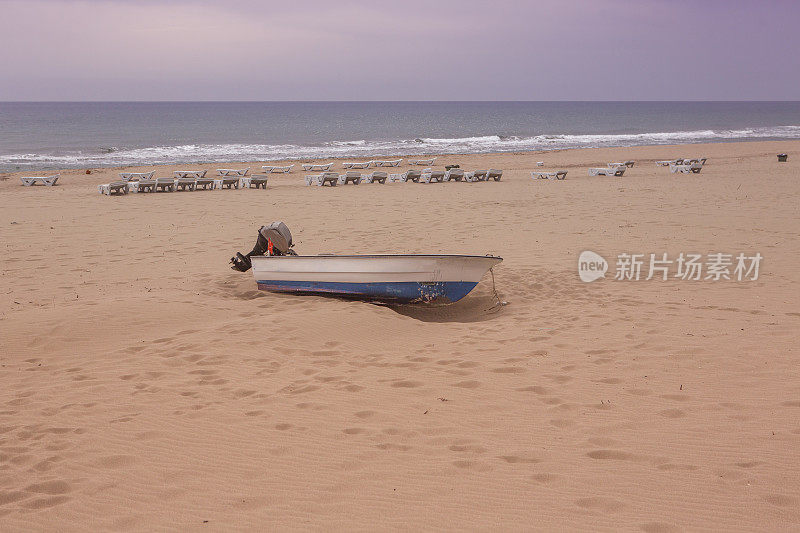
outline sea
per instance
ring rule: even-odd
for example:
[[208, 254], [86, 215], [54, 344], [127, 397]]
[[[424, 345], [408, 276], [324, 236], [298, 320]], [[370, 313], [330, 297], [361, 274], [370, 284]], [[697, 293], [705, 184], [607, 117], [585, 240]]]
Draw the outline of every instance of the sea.
[[577, 148], [764, 140], [800, 139], [800, 102], [785, 102], [90, 102], [0, 102], [0, 172], [179, 163], [201, 163], [339, 157], [364, 158], [430, 154], [541, 151]]

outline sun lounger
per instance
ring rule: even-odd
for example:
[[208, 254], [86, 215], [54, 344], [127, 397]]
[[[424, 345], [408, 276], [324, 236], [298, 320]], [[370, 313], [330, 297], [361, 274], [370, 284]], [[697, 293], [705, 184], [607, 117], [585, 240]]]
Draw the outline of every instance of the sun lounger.
[[360, 172], [350, 170], [343, 174], [338, 176], [338, 184], [345, 185], [349, 183], [356, 185], [360, 184], [362, 177]]
[[698, 158], [694, 159], [683, 159], [681, 164], [687, 165], [695, 164], [695, 163], [700, 165], [703, 166], [707, 160], [707, 158]]
[[251, 169], [248, 168], [244, 169], [217, 169], [218, 176], [246, 176]]
[[402, 159], [395, 160], [373, 160], [372, 162], [374, 166], [379, 167], [397, 167], [401, 163]]
[[590, 176], [604, 175], [607, 176], [617, 176], [615, 177], [623, 176], [625, 171], [628, 167], [623, 164], [618, 165], [610, 166], [606, 168], [590, 168], [588, 172]]
[[436, 157], [429, 159], [411, 159], [408, 161], [409, 165], [420, 165], [431, 166], [435, 163]]
[[465, 181], [469, 182], [473, 182], [484, 181], [487, 179], [488, 170], [477, 170], [465, 173]]
[[267, 174], [254, 174], [248, 177], [241, 177], [241, 188], [261, 188], [266, 189], [267, 187], [268, 178]]
[[621, 166], [626, 166], [627, 168], [631, 168], [635, 165], [635, 161], [626, 161], [624, 162], [610, 162], [608, 163], [608, 167]]
[[292, 168], [293, 168], [294, 164], [287, 166], [272, 166], [266, 165], [261, 167], [265, 173], [290, 173]]
[[180, 190], [184, 191], [188, 190], [191, 191], [195, 191], [197, 186], [197, 178], [183, 177], [175, 180], [175, 191]]
[[670, 171], [673, 173], [699, 173], [702, 169], [703, 165], [698, 162], [694, 162], [696, 163], [684, 164], [670, 165]]
[[445, 171], [439, 170], [433, 170], [429, 168], [422, 170], [419, 181], [423, 183], [427, 183], [436, 182], [440, 183], [444, 180]]
[[374, 183], [379, 182], [377, 183], [385, 184], [388, 177], [388, 173], [384, 171], [374, 171], [367, 175], [363, 176], [363, 183]]
[[163, 192], [174, 192], [176, 189], [176, 184], [177, 180], [173, 178], [162, 177], [160, 178], [155, 178], [154, 191], [160, 190]]
[[39, 183], [46, 186], [51, 186], [55, 185], [57, 181], [60, 176], [60, 174], [49, 176], [23, 177], [20, 177], [23, 186], [32, 186]]
[[464, 177], [464, 170], [460, 168], [451, 168], [445, 172], [443, 179], [444, 182], [453, 181], [461, 181]]
[[665, 160], [657, 161], [654, 163], [658, 166], [668, 166], [677, 164], [681, 164], [683, 163], [683, 159], [675, 159], [671, 160]]
[[491, 178], [495, 181], [499, 181], [502, 177], [503, 172], [502, 170], [494, 169], [489, 169], [486, 175], [486, 181], [489, 181]]
[[306, 176], [306, 184], [311, 185], [324, 186], [326, 183], [331, 186], [336, 186], [339, 181], [339, 177], [338, 173], [334, 172], [327, 172], [317, 175], [312, 175]]
[[214, 186], [215, 178], [208, 176], [204, 176], [195, 180], [195, 186], [194, 190], [202, 189], [205, 190], [213, 190]]
[[128, 182], [123, 181], [118, 181], [106, 184], [102, 184], [98, 186], [98, 190], [100, 194], [111, 195], [121, 195], [128, 194], [129, 190]]
[[221, 189], [225, 188], [230, 189], [238, 189], [240, 184], [240, 177], [236, 176], [222, 176], [214, 179], [214, 189]]
[[135, 187], [136, 192], [140, 193], [149, 192], [155, 192], [156, 180], [152, 178], [147, 179], [140, 179], [137, 181], [133, 181], [129, 182], [129, 188]]
[[121, 179], [126, 182], [134, 181], [138, 181], [142, 179], [152, 179], [155, 171], [144, 173], [134, 172], [130, 172], [118, 173]]
[[568, 171], [533, 171], [530, 176], [534, 179], [564, 180]]
[[544, 166], [544, 162], [543, 161], [540, 161], [536, 162], [536, 164], [539, 168], [540, 167]]
[[328, 171], [332, 167], [334, 163], [330, 162], [331, 163], [319, 164], [302, 164], [303, 170], [306, 171]]
[[181, 170], [177, 171], [174, 171], [173, 174], [175, 178], [192, 178], [197, 179], [205, 177], [207, 170]]
[[419, 182], [421, 171], [417, 170], [409, 170], [404, 173], [398, 174], [389, 174], [389, 182], [406, 182], [408, 181]]
[[365, 169], [370, 167], [372, 161], [367, 161], [363, 162], [343, 162], [342, 164], [343, 168], [348, 169]]

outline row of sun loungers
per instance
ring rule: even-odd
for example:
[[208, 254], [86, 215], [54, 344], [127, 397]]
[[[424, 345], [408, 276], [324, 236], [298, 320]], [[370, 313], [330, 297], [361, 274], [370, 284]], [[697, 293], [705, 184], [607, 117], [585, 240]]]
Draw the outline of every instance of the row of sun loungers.
[[[374, 160], [358, 162], [343, 162], [342, 167], [346, 169], [366, 169], [371, 167], [369, 166], [380, 167], [395, 167], [399, 166], [403, 159], [397, 159], [395, 160]], [[333, 167], [334, 162], [329, 163], [315, 164], [302, 164], [303, 171], [328, 171]], [[411, 160], [408, 164], [423, 164], [414, 161], [423, 161], [421, 160]], [[430, 160], [426, 160], [427, 164], [432, 165], [435, 158]]]
[[628, 167], [624, 164], [620, 163], [609, 163], [608, 167], [604, 168], [590, 168], [588, 172], [590, 176], [604, 175], [607, 176], [614, 176], [618, 177], [623, 176], [625, 171]]
[[99, 193], [107, 195], [154, 192], [160, 191], [165, 192], [174, 192], [180, 190], [186, 191], [223, 189], [256, 188], [266, 188], [268, 177], [264, 175], [257, 175], [247, 176], [241, 173], [234, 173], [227, 175], [223, 173], [216, 177], [205, 177], [205, 171], [177, 171], [174, 177], [161, 177], [153, 179], [151, 175], [146, 178], [123, 180], [97, 186]]
[[680, 159], [656, 161], [656, 166], [668, 166], [672, 173], [699, 173], [706, 162], [708, 158], [697, 158], [693, 159], [679, 158]]
[[559, 171], [533, 171], [531, 174], [532, 179], [539, 179], [560, 180], [564, 180], [568, 171], [561, 170]]
[[693, 159], [683, 158], [677, 158], [679, 159], [655, 161], [656, 166], [665, 166], [698, 163], [704, 165], [708, 158], [697, 158]]
[[411, 170], [398, 174], [389, 174], [384, 171], [377, 171], [363, 175], [359, 172], [350, 170], [340, 175], [335, 172], [326, 172], [316, 175], [308, 175], [305, 179], [306, 185], [313, 185], [322, 186], [326, 185], [334, 186], [338, 184], [345, 185], [350, 183], [354, 184], [367, 183], [378, 183], [385, 184], [387, 180], [391, 182], [409, 182], [424, 183], [458, 181], [472, 182], [493, 180], [498, 181], [502, 178], [503, 171], [497, 169], [479, 170], [467, 172], [459, 168], [454, 168], [447, 170], [436, 170], [428, 168], [421, 170]]
[[61, 175], [57, 174], [56, 175], [46, 176], [22, 177], [20, 178], [23, 186], [32, 186], [38, 184], [46, 186], [54, 186], [58, 180]]

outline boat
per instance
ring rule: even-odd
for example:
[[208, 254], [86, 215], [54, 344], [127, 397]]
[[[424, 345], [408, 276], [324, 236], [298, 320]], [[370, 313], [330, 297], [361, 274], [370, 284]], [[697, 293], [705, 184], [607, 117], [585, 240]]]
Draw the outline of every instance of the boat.
[[259, 289], [274, 292], [329, 295], [388, 303], [422, 303], [438, 305], [453, 303], [466, 296], [489, 270], [501, 262], [503, 258], [492, 256], [457, 255], [328, 255], [308, 256], [286, 255], [251, 256], [253, 273]]

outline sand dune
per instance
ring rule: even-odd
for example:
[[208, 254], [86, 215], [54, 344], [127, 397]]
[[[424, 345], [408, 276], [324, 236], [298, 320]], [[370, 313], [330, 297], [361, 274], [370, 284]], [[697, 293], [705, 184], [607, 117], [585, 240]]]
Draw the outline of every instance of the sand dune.
[[[798, 342], [800, 142], [762, 142], [563, 151], [554, 153], [440, 156], [439, 163], [506, 169], [501, 183], [364, 185], [321, 189], [302, 186], [302, 174], [274, 175], [267, 190], [223, 191], [107, 197], [96, 194], [96, 185], [114, 178], [116, 169], [64, 172], [57, 188], [21, 188], [17, 174], [0, 178], [0, 240], [3, 244], [0, 322], [0, 530], [179, 530], [245, 528], [316, 529], [621, 529], [654, 532], [681, 530], [790, 530], [800, 528], [800, 403]], [[494, 253], [506, 259], [495, 271], [497, 292], [509, 305], [497, 307], [488, 276], [465, 300], [446, 308], [389, 307], [327, 298], [284, 296], [258, 292], [251, 275], [231, 272], [226, 261], [236, 249], [249, 249], [259, 224], [282, 219], [292, 228], [298, 253]], [[588, 248], [612, 259], [617, 253], [759, 252], [765, 257], [758, 281], [613, 281], [581, 282], [576, 275], [577, 255]], [[711, 158], [700, 175], [675, 175], [652, 164], [657, 159], [697, 155]], [[588, 177], [585, 168], [624, 158], [639, 161], [623, 178]], [[564, 182], [534, 181], [528, 176], [538, 160], [570, 172]], [[777, 152], [789, 152], [789, 163], [777, 164]]]

